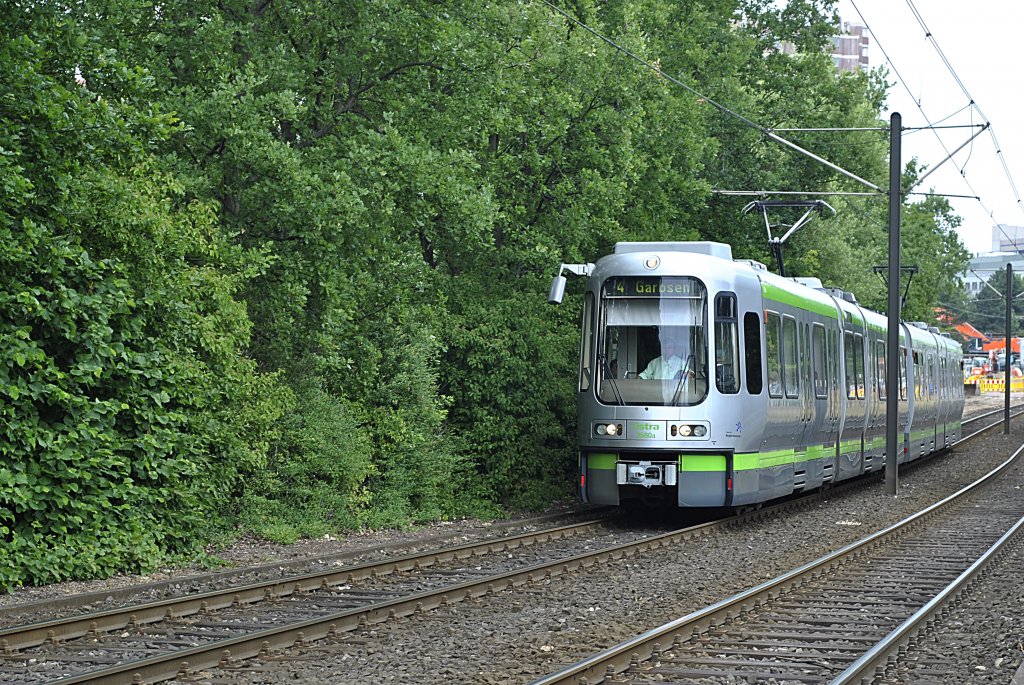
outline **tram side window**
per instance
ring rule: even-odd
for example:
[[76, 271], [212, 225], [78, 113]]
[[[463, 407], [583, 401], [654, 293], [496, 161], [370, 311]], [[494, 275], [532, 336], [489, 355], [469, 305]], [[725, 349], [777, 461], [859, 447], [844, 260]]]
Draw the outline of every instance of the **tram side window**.
[[900, 400], [907, 400], [907, 369], [906, 365], [907, 351], [905, 347], [901, 347], [899, 356], [900, 366]]
[[887, 397], [886, 392], [886, 366], [885, 343], [881, 341], [875, 341], [876, 370], [877, 374], [876, 382], [878, 390], [878, 398], [884, 401]]
[[827, 384], [824, 345], [824, 327], [819, 324], [814, 324], [812, 332], [813, 382], [816, 397], [823, 398], [827, 396]]
[[761, 323], [759, 315], [753, 312], [749, 312], [744, 315], [744, 348], [746, 363], [746, 379], [747, 391], [752, 395], [759, 395], [763, 388], [763, 378], [761, 366], [761, 340], [760, 329]]
[[928, 383], [929, 397], [934, 399], [938, 396], [936, 384], [937, 372], [937, 359], [935, 355], [929, 355], [929, 370]]
[[579, 385], [580, 392], [590, 389], [592, 375], [591, 364], [593, 337], [593, 309], [594, 297], [593, 293], [587, 292], [585, 301], [581, 325], [581, 363]]
[[921, 364], [921, 355], [917, 352], [913, 352], [913, 399], [921, 399], [921, 392], [922, 382], [925, 377], [925, 370]]
[[848, 399], [864, 399], [864, 361], [863, 336], [849, 332], [845, 332], [844, 337], [846, 378]]
[[795, 320], [789, 317], [783, 317], [783, 348], [784, 384], [786, 396], [792, 398], [799, 397], [798, 350], [797, 328]]
[[942, 371], [941, 370], [941, 357], [936, 353], [930, 356], [930, 374], [929, 378], [930, 384], [929, 388], [931, 398], [937, 400], [942, 396], [940, 391]]
[[847, 387], [847, 395], [848, 399], [856, 399], [856, 387], [855, 383], [856, 373], [856, 361], [854, 352], [853, 335], [851, 332], [844, 332], [844, 339], [845, 363], [845, 375]]
[[840, 375], [839, 373], [841, 361], [839, 355], [839, 336], [837, 331], [831, 330], [828, 333], [829, 344], [828, 348], [829, 366], [829, 371], [831, 383], [831, 390], [833, 394], [838, 397], [839, 379]]
[[808, 388], [808, 393], [814, 388], [813, 369], [813, 351], [810, 325], [804, 324], [802, 331], [801, 360], [801, 368], [803, 376], [803, 385]]
[[765, 326], [766, 336], [766, 343], [768, 386], [770, 397], [782, 397], [781, 352], [781, 317], [774, 313], [768, 313]]
[[865, 357], [864, 352], [864, 340], [863, 336], [859, 334], [854, 334], [855, 346], [855, 351], [857, 362], [856, 368], [857, 372], [856, 378], [857, 380], [857, 398], [862, 400], [865, 399], [865, 372], [863, 366]]
[[715, 381], [719, 392], [730, 394], [738, 393], [740, 385], [739, 372], [739, 335], [736, 311], [735, 295], [723, 293], [716, 296], [715, 307], [715, 341], [716, 355], [715, 364], [716, 376]]

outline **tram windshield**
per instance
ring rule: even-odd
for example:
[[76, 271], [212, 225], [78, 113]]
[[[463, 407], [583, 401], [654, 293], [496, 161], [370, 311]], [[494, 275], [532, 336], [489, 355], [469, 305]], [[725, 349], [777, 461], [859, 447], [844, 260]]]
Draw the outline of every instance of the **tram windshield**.
[[597, 397], [606, 404], [687, 406], [702, 403], [708, 392], [707, 296], [705, 287], [693, 277], [620, 277], [607, 280], [602, 291], [601, 314], [601, 331], [597, 354]]

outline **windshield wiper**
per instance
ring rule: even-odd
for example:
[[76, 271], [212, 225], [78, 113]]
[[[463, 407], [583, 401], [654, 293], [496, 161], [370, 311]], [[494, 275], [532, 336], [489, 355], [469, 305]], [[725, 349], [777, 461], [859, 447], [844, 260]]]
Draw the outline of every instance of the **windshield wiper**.
[[[691, 360], [694, 360], [694, 355], [689, 355], [683, 367], [679, 373], [679, 381], [672, 396], [671, 406], [676, 406], [681, 392], [686, 382]], [[696, 366], [695, 361], [693, 366]]]
[[617, 404], [621, 406], [625, 404], [619, 391], [607, 359], [607, 355], [602, 353], [598, 355], [598, 360], [605, 378], [611, 387], [613, 395]]

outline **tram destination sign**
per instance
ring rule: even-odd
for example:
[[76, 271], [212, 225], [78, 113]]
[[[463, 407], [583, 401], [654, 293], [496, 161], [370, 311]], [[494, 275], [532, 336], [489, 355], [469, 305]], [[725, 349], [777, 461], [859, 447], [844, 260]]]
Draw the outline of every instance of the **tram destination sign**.
[[624, 276], [610, 278], [604, 282], [604, 297], [697, 297], [701, 296], [703, 289], [699, 281], [691, 277], [663, 277]]

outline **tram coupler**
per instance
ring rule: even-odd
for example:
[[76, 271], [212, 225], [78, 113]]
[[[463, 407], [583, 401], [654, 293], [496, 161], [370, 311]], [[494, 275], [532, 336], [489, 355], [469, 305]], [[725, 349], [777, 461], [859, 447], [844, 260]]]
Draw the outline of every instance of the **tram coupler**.
[[648, 488], [655, 486], [675, 486], [677, 482], [678, 465], [674, 463], [667, 463], [657, 464], [647, 461], [636, 462], [638, 463], [620, 462], [616, 463], [616, 485], [638, 485]]

